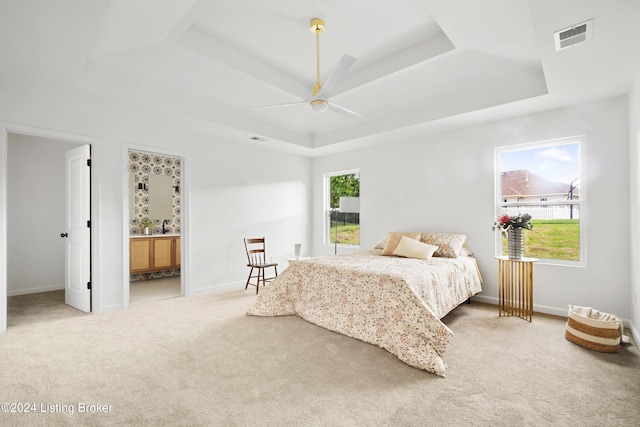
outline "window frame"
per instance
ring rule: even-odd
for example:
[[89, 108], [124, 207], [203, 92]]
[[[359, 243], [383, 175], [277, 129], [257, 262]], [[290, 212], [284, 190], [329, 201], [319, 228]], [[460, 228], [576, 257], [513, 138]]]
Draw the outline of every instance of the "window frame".
[[[581, 267], [587, 267], [587, 199], [586, 156], [586, 137], [582, 135], [535, 142], [524, 143], [494, 148], [494, 202], [495, 218], [499, 217], [503, 207], [515, 207], [565, 205], [578, 205], [580, 214], [580, 220], [579, 244], [580, 260], [564, 260], [548, 258], [537, 258], [541, 264]], [[501, 181], [501, 157], [502, 153], [549, 147], [556, 147], [578, 143], [578, 161], [580, 196], [578, 200], [570, 200], [562, 201], [556, 200], [548, 201], [534, 201], [528, 202], [524, 201], [504, 202], [502, 196]], [[502, 234], [496, 231], [494, 256], [502, 256]]]
[[[329, 234], [331, 230], [331, 208], [330, 204], [331, 192], [331, 177], [338, 176], [356, 174], [360, 175], [360, 170], [356, 168], [357, 169], [351, 169], [325, 173], [323, 177], [323, 214], [324, 218], [323, 225], [323, 242], [325, 247], [333, 247], [337, 245], [331, 242], [331, 237]], [[356, 249], [360, 249], [360, 245], [338, 243], [337, 247]]]

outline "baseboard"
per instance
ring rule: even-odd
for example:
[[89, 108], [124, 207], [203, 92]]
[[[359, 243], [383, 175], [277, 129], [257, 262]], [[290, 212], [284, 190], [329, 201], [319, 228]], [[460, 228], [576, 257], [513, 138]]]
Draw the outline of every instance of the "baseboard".
[[[114, 304], [110, 305], [101, 307], [101, 309], [99, 313], [103, 313], [112, 312], [123, 310], [122, 304]], [[93, 312], [96, 314], [98, 313], [94, 310]]]
[[[553, 307], [541, 305], [537, 305], [534, 303], [533, 309], [534, 313], [540, 313], [564, 317], [568, 317], [568, 307], [564, 309]], [[492, 297], [476, 295], [477, 296], [472, 297], [472, 301], [478, 301], [498, 306], [499, 302], [497, 297]]]
[[[568, 309], [561, 309], [553, 307], [545, 306], [538, 305], [534, 304], [534, 314], [535, 312], [559, 316], [560, 317], [568, 317]], [[634, 341], [640, 345], [640, 332], [630, 320], [625, 319], [621, 319], [626, 328], [627, 328], [631, 331]], [[480, 302], [494, 305], [498, 305], [498, 297], [490, 297], [477, 295], [472, 297], [472, 301], [476, 301]]]
[[234, 282], [223, 284], [215, 285], [190, 291], [190, 296], [195, 296], [218, 291], [236, 290], [240, 290], [244, 289], [245, 283], [244, 281], [237, 281], [239, 282]]
[[42, 287], [22, 289], [10, 290], [7, 291], [7, 297], [22, 295], [38, 293], [60, 290], [64, 290], [64, 284], [60, 284], [58, 285], [54, 285]]
[[471, 298], [471, 302], [476, 301], [480, 302], [494, 305], [498, 305], [498, 299], [493, 297], [489, 297], [485, 296], [476, 295], [472, 297]]
[[631, 321], [625, 321], [625, 325], [631, 332], [633, 339], [637, 346], [640, 346], [640, 332]]

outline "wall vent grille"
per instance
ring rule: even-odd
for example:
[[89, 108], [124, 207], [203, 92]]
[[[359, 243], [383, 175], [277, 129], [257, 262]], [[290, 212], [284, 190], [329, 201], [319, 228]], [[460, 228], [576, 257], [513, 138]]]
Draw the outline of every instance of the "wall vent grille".
[[555, 32], [554, 35], [554, 42], [556, 51], [559, 51], [587, 41], [591, 39], [593, 23], [593, 19]]

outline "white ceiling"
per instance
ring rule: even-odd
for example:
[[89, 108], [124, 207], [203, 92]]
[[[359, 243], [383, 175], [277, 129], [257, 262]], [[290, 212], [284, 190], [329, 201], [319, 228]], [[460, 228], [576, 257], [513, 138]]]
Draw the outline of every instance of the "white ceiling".
[[[140, 135], [153, 135], [163, 123], [225, 140], [249, 143], [251, 136], [263, 139], [258, 144], [311, 157], [406, 138], [419, 137], [456, 126], [555, 108], [627, 93], [640, 70], [640, 52], [635, 31], [640, 13], [640, 0], [480, 0], [396, 0], [392, 2], [365, 0], [233, 0], [91, 0], [0, 0], [0, 96], [16, 110], [49, 115], [68, 130], [78, 129], [97, 137], [135, 138]], [[315, 36], [309, 31], [309, 21], [316, 16], [326, 21], [326, 32], [320, 36], [320, 79], [325, 82], [343, 53], [358, 59], [331, 95], [329, 100], [365, 116], [356, 120], [331, 111], [316, 113], [306, 104], [270, 109], [255, 108], [268, 105], [297, 102], [310, 97], [316, 78]], [[553, 32], [593, 18], [593, 37], [589, 42], [555, 53]]]

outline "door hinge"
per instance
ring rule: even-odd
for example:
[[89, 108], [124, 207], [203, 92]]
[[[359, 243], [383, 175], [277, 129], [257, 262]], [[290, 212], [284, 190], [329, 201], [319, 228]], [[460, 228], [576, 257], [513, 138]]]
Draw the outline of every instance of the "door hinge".
[[91, 222], [89, 219], [87, 222], [87, 227], [90, 228], [91, 226]]
[[91, 167], [91, 159], [87, 159], [87, 166]]
[[91, 282], [87, 282], [87, 289], [90, 290], [92, 289], [92, 285]]

